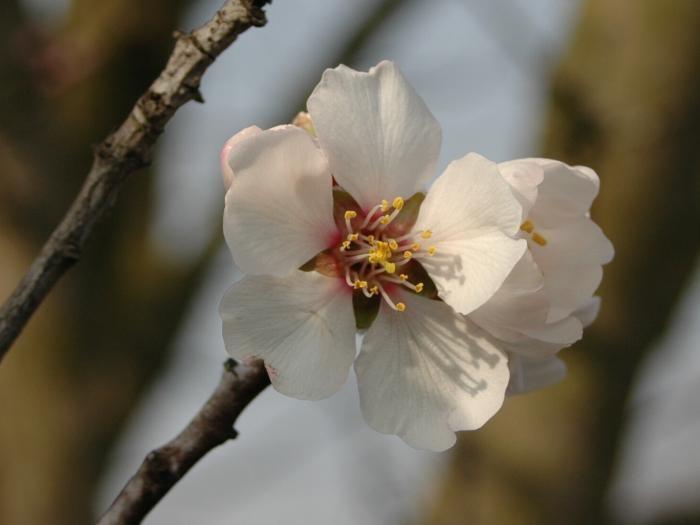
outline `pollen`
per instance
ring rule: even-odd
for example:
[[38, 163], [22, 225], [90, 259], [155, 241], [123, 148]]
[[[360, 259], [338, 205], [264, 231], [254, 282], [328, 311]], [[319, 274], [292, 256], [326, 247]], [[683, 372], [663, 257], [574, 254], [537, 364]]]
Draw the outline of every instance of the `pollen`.
[[349, 248], [351, 243], [349, 240], [346, 240], [342, 242], [341, 246], [341, 250], [345, 250]]
[[536, 243], [541, 246], [545, 246], [547, 244], [547, 240], [542, 236], [538, 233], [536, 233], [536, 232], [532, 234], [532, 240]]
[[432, 231], [430, 230], [426, 230], [421, 233], [421, 237], [424, 239], [429, 239], [432, 235]]
[[431, 256], [435, 255], [436, 251], [437, 253], [437, 248], [434, 246], [430, 246], [427, 251], [429, 252], [427, 253]]
[[384, 198], [381, 202], [381, 210], [384, 212], [388, 211], [389, 207], [389, 204], [387, 200], [385, 199]]
[[421, 293], [423, 291], [424, 287], [424, 283], [420, 282], [415, 285], [415, 290], [417, 293]]
[[396, 264], [392, 262], [386, 262], [382, 264], [387, 273], [391, 274], [395, 273], [396, 269]]
[[399, 245], [398, 244], [396, 240], [392, 239], [389, 242], [389, 246], [391, 250], [397, 250]]
[[527, 220], [521, 224], [520, 228], [521, 230], [526, 232], [527, 233], [532, 233], [534, 230], [534, 225], [531, 220]]
[[400, 312], [404, 312], [406, 310], [406, 306], [403, 302], [400, 302], [396, 303], [396, 310]]
[[401, 275], [399, 277], [401, 281], [406, 281], [408, 279], [408, 275], [406, 274], [399, 274]]
[[401, 210], [404, 206], [405, 202], [403, 198], [399, 197], [397, 197], [392, 201], [392, 206], [397, 210]]
[[419, 251], [421, 248], [421, 246], [417, 241], [410, 246], [410, 249], [414, 251]]
[[353, 283], [353, 287], [356, 289], [360, 289], [367, 288], [368, 284], [368, 282], [363, 280], [357, 280]]
[[359, 235], [358, 233], [348, 234], [347, 239], [349, 241], [356, 241], [359, 239]]
[[349, 219], [347, 220], [353, 219], [357, 217], [357, 212], [353, 210], [347, 210], [344, 215], [345, 219]]
[[369, 292], [371, 296], [380, 294], [379, 293], [379, 287], [375, 285], [376, 286], [372, 286], [369, 290]]
[[407, 260], [410, 259], [413, 255], [414, 254], [410, 251], [407, 250], [403, 252], [403, 258]]
[[380, 220], [379, 222], [383, 225], [388, 225], [391, 221], [391, 217], [388, 215], [384, 215]]

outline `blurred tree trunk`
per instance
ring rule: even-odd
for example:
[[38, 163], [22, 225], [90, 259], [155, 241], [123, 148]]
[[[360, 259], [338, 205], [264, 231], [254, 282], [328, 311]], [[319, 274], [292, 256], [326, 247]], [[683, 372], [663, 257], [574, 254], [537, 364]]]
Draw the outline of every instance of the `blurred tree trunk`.
[[[161, 258], [148, 245], [146, 231], [150, 207], [150, 176], [142, 172], [129, 184], [113, 214], [103, 222], [80, 263], [42, 306], [0, 368], [0, 524], [78, 524], [91, 523], [93, 494], [110, 445], [135, 402], [164, 360], [175, 328], [182, 317], [204, 264], [185, 269]], [[30, 23], [17, 2], [3, 1], [0, 118], [0, 246], [3, 269], [0, 279], [0, 297], [7, 297], [66, 208], [88, 170], [91, 160], [90, 145], [101, 141], [126, 114], [136, 99], [160, 70], [172, 46], [171, 34], [186, 1], [74, 0], [63, 28], [52, 33]]]
[[571, 48], [554, 74], [544, 147], [545, 156], [594, 167], [602, 178], [602, 191], [592, 213], [612, 240], [617, 252], [614, 262], [606, 268], [602, 287], [603, 307], [600, 317], [575, 349], [563, 352], [571, 373], [564, 383], [545, 391], [507, 401], [504, 410], [481, 431], [462, 436], [426, 522], [433, 525], [549, 523], [585, 524], [610, 522], [605, 496], [617, 457], [626, 415], [624, 407], [640, 363], [665, 329], [673, 309], [694, 268], [700, 243], [700, 28], [700, 3], [694, 0], [586, 0]]

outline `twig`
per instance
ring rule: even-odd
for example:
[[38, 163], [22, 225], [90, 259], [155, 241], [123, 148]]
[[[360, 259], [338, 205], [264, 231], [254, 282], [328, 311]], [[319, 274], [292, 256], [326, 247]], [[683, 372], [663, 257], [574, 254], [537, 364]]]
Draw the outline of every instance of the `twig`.
[[178, 436], [163, 446], [148, 454], [137, 472], [129, 481], [108, 510], [99, 521], [97, 525], [114, 525], [137, 524], [146, 516], [175, 483], [181, 479], [193, 465], [212, 449], [238, 435], [232, 426], [241, 412], [270, 382], [262, 362], [258, 361], [247, 366], [228, 360], [225, 364], [221, 379], [214, 392], [188, 425]]
[[163, 71], [137, 102], [124, 122], [95, 149], [92, 167], [79, 193], [61, 222], [56, 228], [17, 287], [0, 309], [0, 362], [31, 316], [62, 275], [80, 258], [85, 243], [97, 222], [113, 204], [125, 180], [134, 172], [150, 163], [154, 144], [167, 123], [181, 106], [190, 100], [203, 101], [199, 88], [202, 75], [218, 56], [247, 28], [264, 26], [266, 22], [263, 6], [272, 0], [228, 0], [209, 22], [189, 33], [177, 33], [175, 46]]

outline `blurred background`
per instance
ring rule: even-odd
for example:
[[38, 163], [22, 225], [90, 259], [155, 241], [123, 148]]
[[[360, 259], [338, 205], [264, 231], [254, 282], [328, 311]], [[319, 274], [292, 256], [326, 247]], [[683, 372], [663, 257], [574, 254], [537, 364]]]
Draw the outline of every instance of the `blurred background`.
[[[98, 226], [82, 260], [51, 294], [0, 367], [0, 524], [87, 524], [104, 511], [148, 451], [168, 440], [186, 424], [217, 382], [225, 355], [217, 310], [223, 291], [239, 277], [221, 240], [223, 190], [218, 169], [219, 148], [230, 135], [252, 123], [264, 127], [286, 122], [300, 109], [325, 68], [342, 63], [364, 70], [385, 58], [395, 60], [442, 125], [444, 139], [440, 167], [472, 150], [498, 161], [525, 156], [547, 156], [594, 167], [602, 178], [602, 191], [592, 213], [616, 246], [617, 257], [605, 270], [602, 313], [580, 344], [562, 354], [571, 371], [565, 382], [540, 392], [507, 400], [502, 411], [479, 432], [463, 433], [454, 449], [443, 454], [414, 451], [394, 437], [374, 433], [361, 421], [354, 378], [333, 398], [315, 403], [290, 400], [269, 389], [254, 401], [238, 422], [239, 438], [208, 455], [178, 484], [145, 521], [150, 524], [378, 524], [421, 525], [565, 523], [700, 524], [700, 278], [696, 257], [700, 243], [700, 6], [696, 0], [294, 0], [277, 0], [267, 9], [269, 25], [246, 32], [211, 68], [202, 82], [205, 105], [191, 103], [178, 112], [159, 143], [154, 165], [129, 180], [111, 215]], [[172, 46], [172, 29], [189, 29], [209, 19], [222, 0], [0, 0], [0, 298], [8, 295], [70, 203], [89, 168], [92, 147], [115, 128], [160, 69]]]

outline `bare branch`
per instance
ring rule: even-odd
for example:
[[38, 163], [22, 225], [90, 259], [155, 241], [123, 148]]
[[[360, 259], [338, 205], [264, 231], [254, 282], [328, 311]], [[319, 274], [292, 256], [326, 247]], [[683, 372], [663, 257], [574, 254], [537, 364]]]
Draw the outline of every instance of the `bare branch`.
[[269, 378], [261, 360], [246, 366], [229, 359], [225, 364], [221, 379], [214, 392], [188, 425], [178, 436], [163, 446], [151, 452], [147, 455], [137, 473], [131, 478], [109, 509], [99, 521], [97, 525], [118, 525], [139, 523], [174, 485], [185, 475], [192, 466], [211, 450], [230, 439], [235, 438], [237, 434], [233, 426], [240, 413], [269, 383]]
[[61, 222], [53, 232], [26, 274], [0, 310], [0, 361], [2, 359], [33, 313], [60, 278], [80, 257], [85, 243], [97, 222], [113, 204], [124, 182], [132, 173], [150, 163], [154, 144], [167, 123], [181, 106], [190, 100], [202, 100], [199, 88], [201, 77], [214, 60], [246, 29], [265, 25], [266, 19], [262, 7], [271, 0], [228, 0], [209, 22], [189, 33], [177, 33], [175, 47], [163, 71], [137, 102], [124, 122], [95, 149], [92, 167], [79, 193]]

